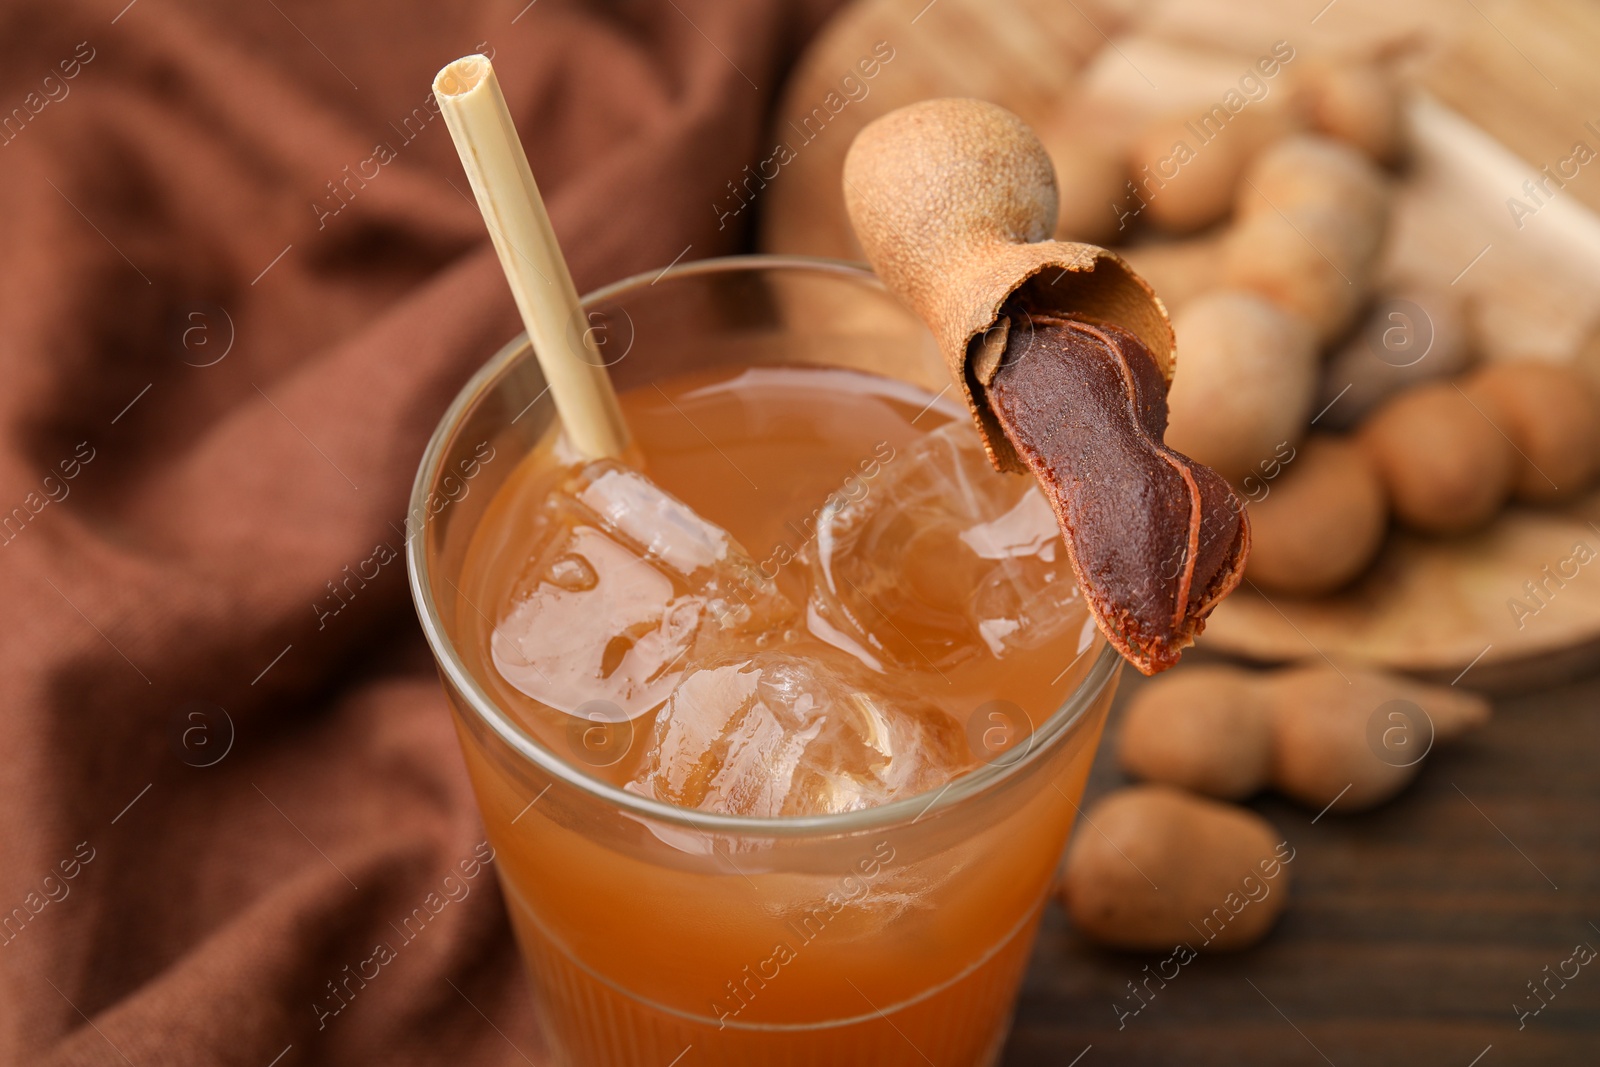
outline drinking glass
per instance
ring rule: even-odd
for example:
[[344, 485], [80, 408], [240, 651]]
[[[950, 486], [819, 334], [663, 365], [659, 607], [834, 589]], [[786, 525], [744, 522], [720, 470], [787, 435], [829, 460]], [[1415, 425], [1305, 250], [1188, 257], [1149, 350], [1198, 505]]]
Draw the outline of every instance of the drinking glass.
[[[489, 694], [481, 653], [460, 644], [471, 605], [458, 589], [467, 545], [492, 495], [531, 450], [550, 447], [555, 411], [525, 335], [508, 342], [460, 392], [428, 445], [415, 482], [408, 521], [408, 568], [416, 607], [442, 676], [514, 929], [530, 973], [538, 1017], [557, 1062], [575, 1067], [663, 1067], [692, 1065], [977, 1067], [997, 1062], [1042, 909], [1049, 897], [1119, 673], [1121, 659], [1096, 634], [1078, 684], [1043, 722], [1018, 722], [1018, 709], [978, 711], [967, 735], [1006, 738], [980, 766], [933, 792], [842, 814], [757, 819], [674, 807], [612, 785], [591, 774], [584, 721], [575, 719], [567, 752], [542, 743]], [[691, 370], [752, 365], [835, 366], [891, 375], [938, 394], [948, 385], [947, 371], [926, 329], [865, 269], [841, 261], [755, 256], [708, 260], [626, 279], [587, 296], [573, 331], [592, 330], [619, 390]]]

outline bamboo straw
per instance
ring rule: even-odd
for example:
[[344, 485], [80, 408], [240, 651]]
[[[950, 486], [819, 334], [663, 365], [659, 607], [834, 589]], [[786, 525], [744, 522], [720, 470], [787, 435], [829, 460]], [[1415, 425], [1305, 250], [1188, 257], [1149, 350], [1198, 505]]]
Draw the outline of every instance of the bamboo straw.
[[433, 90], [466, 172], [565, 430], [574, 447], [586, 458], [621, 457], [631, 438], [608, 375], [579, 304], [576, 290], [489, 59], [475, 54], [456, 60], [440, 70], [433, 83]]

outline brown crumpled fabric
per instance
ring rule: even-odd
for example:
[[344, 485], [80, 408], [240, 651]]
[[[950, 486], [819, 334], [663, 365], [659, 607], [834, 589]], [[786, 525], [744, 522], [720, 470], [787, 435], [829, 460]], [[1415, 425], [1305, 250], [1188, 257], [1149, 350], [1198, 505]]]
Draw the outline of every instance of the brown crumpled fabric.
[[463, 380], [520, 327], [443, 122], [425, 106], [433, 73], [456, 56], [490, 48], [581, 290], [670, 262], [738, 251], [749, 218], [718, 228], [726, 183], [759, 155], [761, 124], [784, 71], [831, 0], [672, 0], [604, 3], [279, 0], [221, 5], [182, 0], [12, 0], [0, 17], [0, 595], [7, 621], [0, 659], [5, 708], [0, 773], [0, 1062], [7, 1064], [521, 1064], [545, 1059], [445, 703], [409, 603], [403, 558], [407, 493], [425, 440]]

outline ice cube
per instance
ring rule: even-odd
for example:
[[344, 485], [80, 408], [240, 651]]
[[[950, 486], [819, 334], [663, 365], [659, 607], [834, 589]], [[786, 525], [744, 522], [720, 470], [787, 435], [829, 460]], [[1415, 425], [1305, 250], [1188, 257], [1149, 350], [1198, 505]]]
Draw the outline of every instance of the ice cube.
[[608, 700], [628, 719], [644, 715], [664, 702], [683, 674], [692, 650], [701, 659], [725, 643], [787, 626], [798, 618], [796, 608], [759, 569], [735, 539], [632, 469], [604, 459], [580, 468], [543, 502], [534, 520], [527, 561], [491, 637], [491, 656], [498, 672], [521, 692], [557, 710], [575, 714], [589, 701]]
[[812, 572], [807, 624], [814, 633], [873, 667], [941, 668], [976, 655], [1005, 656], [1018, 649], [1037, 647], [1083, 619], [1084, 609], [1052, 511], [1033, 478], [995, 473], [972, 426], [953, 422], [921, 438], [905, 450], [863, 496], [825, 509], [806, 555]]
[[715, 812], [764, 817], [836, 813], [877, 805], [937, 787], [975, 763], [960, 726], [947, 712], [907, 691], [892, 692], [885, 680], [824, 643], [800, 639], [779, 650], [726, 655], [697, 665], [685, 675], [658, 716], [643, 766], [629, 788], [668, 803]]

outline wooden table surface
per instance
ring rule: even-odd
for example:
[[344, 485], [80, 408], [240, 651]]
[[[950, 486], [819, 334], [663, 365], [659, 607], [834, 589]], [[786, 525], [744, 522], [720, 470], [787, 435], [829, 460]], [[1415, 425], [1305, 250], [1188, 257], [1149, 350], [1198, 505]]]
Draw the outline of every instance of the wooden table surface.
[[[1317, 1065], [1483, 1066], [1600, 1064], [1600, 958], [1565, 983], [1550, 979], [1547, 1007], [1519, 1023], [1517, 1010], [1538, 1006], [1527, 984], [1545, 982], [1582, 942], [1600, 950], [1600, 673], [1574, 683], [1497, 701], [1489, 727], [1454, 746], [1433, 752], [1409, 790], [1368, 814], [1321, 816], [1269, 794], [1251, 803], [1296, 848], [1289, 909], [1267, 941], [1242, 953], [1202, 955], [1187, 966], [1119, 1029], [1116, 1005], [1137, 1006], [1126, 986], [1167, 956], [1097, 950], [1074, 932], [1057, 906], [1049, 909], [1018, 1006], [1015, 1027], [1001, 1062], [1006, 1067]], [[1125, 781], [1112, 759], [1122, 708], [1141, 680], [1127, 671], [1089, 786], [1089, 802]]]

